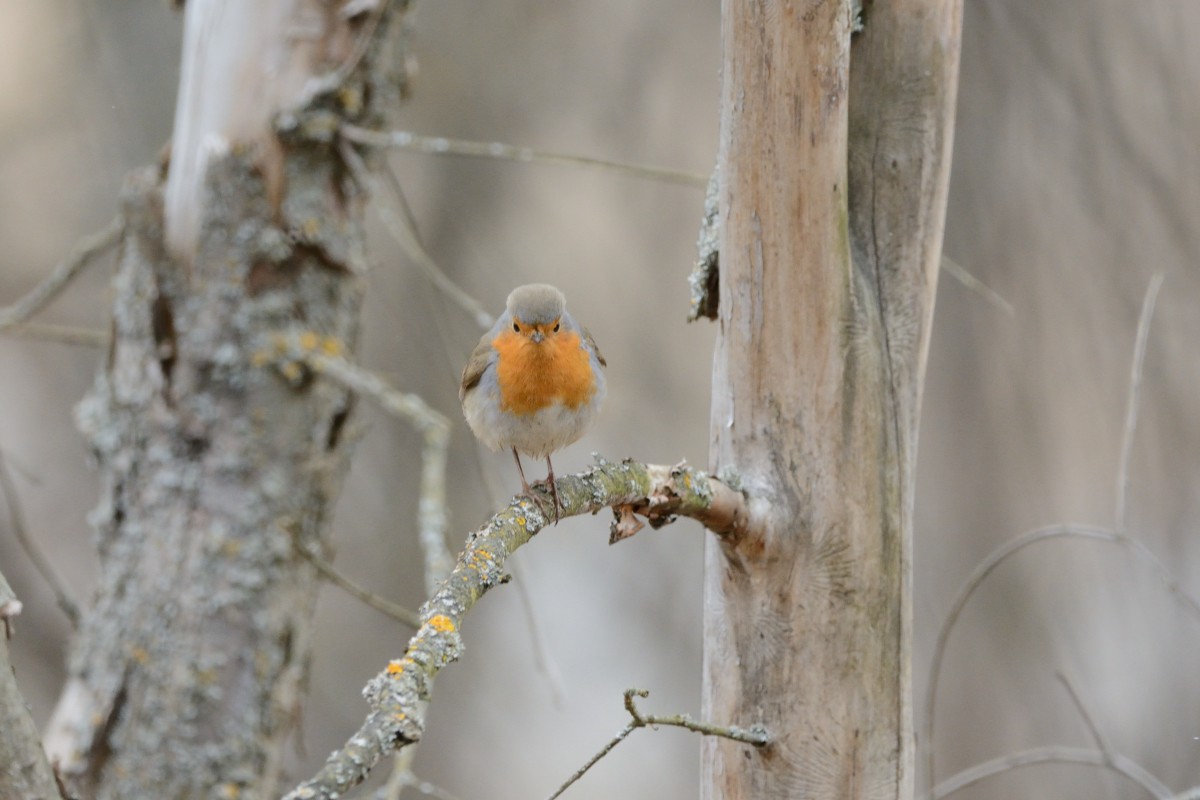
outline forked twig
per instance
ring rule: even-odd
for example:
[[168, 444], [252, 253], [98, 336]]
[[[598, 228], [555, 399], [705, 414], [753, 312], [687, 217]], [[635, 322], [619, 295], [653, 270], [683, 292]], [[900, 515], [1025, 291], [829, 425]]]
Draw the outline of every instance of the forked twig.
[[694, 720], [688, 715], [675, 715], [667, 717], [643, 714], [636, 706], [635, 697], [647, 698], [650, 692], [640, 689], [627, 689], [624, 693], [624, 704], [631, 717], [631, 721], [556, 790], [547, 800], [555, 800], [635, 730], [642, 727], [663, 725], [679, 727], [708, 736], [718, 736], [758, 747], [764, 746], [770, 742], [770, 737], [764, 727], [757, 725], [747, 728], [719, 726]]

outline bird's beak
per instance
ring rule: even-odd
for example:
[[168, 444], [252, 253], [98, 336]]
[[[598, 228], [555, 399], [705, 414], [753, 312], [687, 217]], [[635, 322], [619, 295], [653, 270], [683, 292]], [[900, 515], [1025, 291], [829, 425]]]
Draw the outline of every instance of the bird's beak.
[[538, 330], [534, 330], [530, 335], [530, 339], [535, 343], [540, 343], [545, 339], [545, 335], [542, 331]]

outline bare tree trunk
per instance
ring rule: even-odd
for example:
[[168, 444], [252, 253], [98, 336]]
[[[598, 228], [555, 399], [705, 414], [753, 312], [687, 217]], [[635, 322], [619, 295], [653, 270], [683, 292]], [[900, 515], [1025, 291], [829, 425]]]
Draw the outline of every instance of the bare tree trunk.
[[375, 72], [381, 37], [372, 35], [399, 25], [400, 13], [385, 8], [341, 14], [343, 4], [298, 0], [244, 3], [233, 0], [189, 0], [175, 142], [167, 175], [147, 168], [129, 180], [123, 199], [125, 229], [116, 281], [112, 344], [108, 359], [76, 415], [102, 469], [102, 498], [92, 518], [98, 530], [102, 575], [72, 651], [70, 675], [47, 734], [47, 747], [77, 794], [91, 798], [264, 797], [274, 793], [283, 741], [293, 726], [307, 669], [316, 576], [292, 546], [321, 542], [345, 472], [347, 448], [341, 436], [353, 398], [294, 363], [277, 368], [277, 338], [289, 330], [324, 351], [351, 352], [356, 341], [364, 264], [361, 196], [348, 181], [336, 152], [336, 125], [394, 101], [402, 80]]
[[704, 798], [912, 798], [913, 766], [910, 671], [912, 505], [918, 412], [944, 220], [959, 43], [960, 0], [866, 4], [863, 31], [851, 42], [851, 2], [764, 4], [724, 0], [719, 331], [714, 370], [711, 460], [721, 475], [734, 468], [754, 501], [751, 523], [740, 537], [709, 538], [706, 555], [704, 709], [706, 718], [762, 721], [772, 734], [772, 745], [755, 751], [714, 737], [704, 742]]

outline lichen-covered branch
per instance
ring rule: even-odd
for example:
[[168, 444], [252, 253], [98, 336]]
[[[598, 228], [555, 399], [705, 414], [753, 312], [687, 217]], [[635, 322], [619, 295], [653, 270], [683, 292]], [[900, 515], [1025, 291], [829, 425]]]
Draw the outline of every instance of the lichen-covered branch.
[[[371, 710], [360, 730], [329, 758], [319, 774], [287, 794], [288, 800], [333, 800], [364, 780], [374, 765], [389, 753], [421, 739], [425, 722], [425, 704], [432, 694], [433, 682], [440, 670], [460, 657], [464, 648], [459, 631], [468, 612], [488, 590], [505, 580], [504, 565], [508, 558], [550, 522], [533, 500], [522, 495], [469, 536], [452, 572], [421, 610], [422, 625], [409, 642], [405, 655], [391, 662], [364, 690]], [[654, 466], [631, 462], [616, 463], [601, 462], [583, 473], [558, 478], [556, 485], [564, 517], [595, 512], [606, 507], [628, 507], [646, 515], [653, 524], [661, 525], [680, 515], [695, 518], [717, 533], [736, 538], [743, 527], [747, 513], [743, 495], [704, 472], [684, 466]], [[549, 494], [541, 488], [535, 490], [543, 493], [549, 508]]]
[[34, 800], [62, 800], [51, 766], [41, 745], [37, 730], [24, 699], [17, 687], [8, 651], [8, 640], [11, 635], [10, 620], [21, 612], [21, 605], [2, 574], [0, 574], [0, 797]]

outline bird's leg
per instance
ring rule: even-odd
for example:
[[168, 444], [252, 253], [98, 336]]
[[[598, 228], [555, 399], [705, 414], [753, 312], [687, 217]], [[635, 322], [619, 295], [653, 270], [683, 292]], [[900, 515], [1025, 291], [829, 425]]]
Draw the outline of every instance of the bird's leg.
[[[523, 492], [525, 496], [532, 500], [544, 516], [549, 517], [540, 499], [532, 492], [531, 488], [526, 479], [517, 449], [513, 446], [512, 451], [517, 465], [523, 488]], [[557, 523], [558, 516], [556, 506], [555, 513], [555, 522]], [[552, 491], [552, 494], [557, 502], [556, 495]]]
[[561, 506], [557, 492], [556, 483], [550, 456], [548, 454], [546, 459], [548, 470], [547, 482], [549, 487], [554, 506], [554, 521], [556, 526], [560, 518], [560, 510]]

